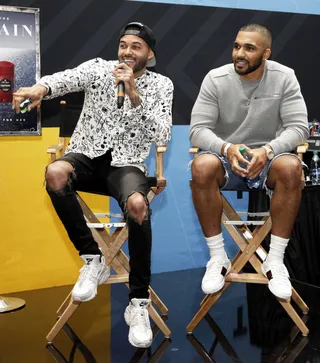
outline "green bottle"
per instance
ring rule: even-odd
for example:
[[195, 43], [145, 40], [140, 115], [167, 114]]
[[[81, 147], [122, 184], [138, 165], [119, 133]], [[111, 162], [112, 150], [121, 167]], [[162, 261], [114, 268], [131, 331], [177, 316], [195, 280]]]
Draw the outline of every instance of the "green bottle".
[[[252, 179], [245, 177], [244, 178], [245, 181], [249, 189], [259, 189], [260, 185], [260, 175], [258, 175], [258, 176]], [[251, 160], [251, 156], [247, 153], [247, 149], [243, 146], [242, 145], [239, 149], [239, 150], [243, 157], [249, 161]], [[246, 168], [246, 166], [243, 167]]]
[[28, 107], [32, 102], [32, 100], [31, 99], [27, 99], [21, 103], [20, 106], [20, 112], [23, 114], [27, 112], [28, 112]]

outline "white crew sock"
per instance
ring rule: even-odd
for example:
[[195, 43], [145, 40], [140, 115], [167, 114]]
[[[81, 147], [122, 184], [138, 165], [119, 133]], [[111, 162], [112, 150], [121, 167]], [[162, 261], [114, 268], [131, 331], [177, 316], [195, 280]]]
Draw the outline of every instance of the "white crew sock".
[[210, 257], [213, 257], [213, 259], [219, 259], [224, 258], [222, 259], [227, 259], [227, 256], [224, 247], [224, 239], [222, 235], [222, 233], [221, 233], [218, 235], [214, 236], [206, 238], [205, 238], [209, 249], [210, 255]]
[[285, 250], [288, 244], [289, 240], [289, 239], [282, 238], [271, 234], [271, 238], [270, 247], [269, 253], [267, 257], [268, 262], [276, 262], [283, 263]]

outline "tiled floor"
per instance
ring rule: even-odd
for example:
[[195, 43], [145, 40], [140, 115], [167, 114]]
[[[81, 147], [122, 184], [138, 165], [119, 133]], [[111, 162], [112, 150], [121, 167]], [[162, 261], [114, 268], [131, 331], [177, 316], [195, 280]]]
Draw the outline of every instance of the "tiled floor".
[[123, 318], [123, 314], [127, 301], [127, 288], [123, 285], [113, 285], [111, 289], [111, 307], [109, 302], [110, 286], [100, 286], [98, 296], [92, 301], [81, 305], [62, 332], [56, 338], [53, 345], [46, 347], [45, 337], [55, 320], [55, 311], [70, 290], [70, 286], [33, 291], [9, 295], [20, 297], [27, 301], [26, 308], [13, 313], [0, 315], [0, 362], [5, 363], [94, 362], [104, 363], [151, 362], [209, 362], [226, 363], [230, 362], [257, 363], [287, 363], [291, 362], [306, 363], [320, 362], [320, 289], [310, 286], [294, 284], [310, 307], [310, 314], [305, 316], [310, 332], [309, 338], [303, 337], [292, 325], [290, 320], [278, 302], [268, 291], [266, 286], [234, 284], [228, 289], [207, 317], [199, 325], [192, 336], [187, 336], [185, 328], [197, 310], [200, 302], [204, 296], [199, 287], [204, 269], [189, 270], [153, 275], [153, 287], [169, 308], [169, 313], [167, 323], [172, 331], [172, 340], [165, 340], [161, 332], [156, 333], [154, 341], [150, 349], [146, 350], [133, 348], [127, 341], [128, 330]]

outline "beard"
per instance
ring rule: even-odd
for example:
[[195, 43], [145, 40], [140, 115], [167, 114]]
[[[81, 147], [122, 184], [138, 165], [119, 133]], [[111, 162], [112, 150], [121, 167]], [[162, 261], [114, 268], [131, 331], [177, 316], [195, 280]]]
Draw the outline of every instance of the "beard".
[[[141, 59], [136, 59], [135, 62], [134, 67], [132, 68], [134, 73], [136, 73], [144, 69], [145, 68], [148, 61], [148, 57], [147, 55], [144, 57], [139, 58]], [[123, 58], [119, 59], [119, 62], [125, 62], [125, 60], [126, 59]]]
[[[238, 70], [236, 66], [236, 61], [234, 61], [234, 66], [236, 73], [241, 74], [239, 75], [244, 75], [249, 74], [253, 72], [258, 69], [261, 65], [263, 61], [263, 54], [255, 63], [251, 65], [249, 64], [247, 69], [243, 70]], [[237, 59], [237, 61], [243, 60], [241, 59]]]
[[145, 58], [138, 60], [133, 69], [133, 72], [136, 73], [140, 71], [145, 68], [148, 60], [147, 55]]

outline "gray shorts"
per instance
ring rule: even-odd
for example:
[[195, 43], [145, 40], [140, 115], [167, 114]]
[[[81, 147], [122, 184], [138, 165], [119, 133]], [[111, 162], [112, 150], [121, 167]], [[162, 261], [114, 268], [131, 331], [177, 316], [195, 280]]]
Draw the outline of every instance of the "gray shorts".
[[[233, 172], [230, 164], [227, 158], [216, 153], [209, 151], [203, 151], [198, 152], [197, 156], [204, 154], [210, 154], [218, 157], [222, 164], [224, 168], [225, 174], [225, 184], [219, 189], [223, 190], [244, 191], [253, 191], [248, 186], [244, 178], [234, 173]], [[273, 190], [267, 187], [266, 183], [268, 176], [269, 171], [274, 161], [279, 157], [285, 155], [289, 155], [298, 158], [303, 166], [306, 166], [296, 154], [288, 153], [283, 153], [275, 156], [272, 160], [268, 160], [265, 166], [260, 174], [260, 180], [259, 187], [253, 190], [261, 190], [265, 189], [270, 198], [272, 198]]]

